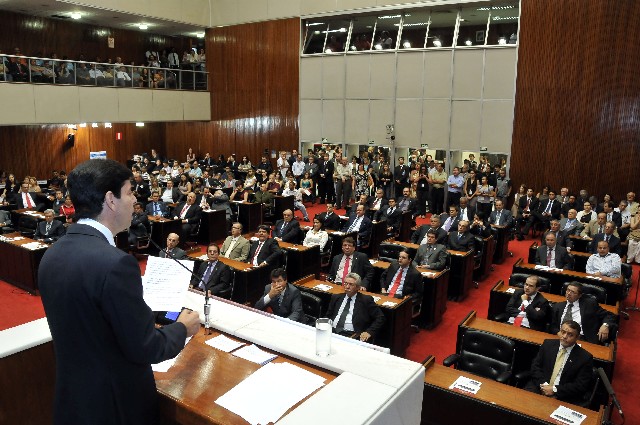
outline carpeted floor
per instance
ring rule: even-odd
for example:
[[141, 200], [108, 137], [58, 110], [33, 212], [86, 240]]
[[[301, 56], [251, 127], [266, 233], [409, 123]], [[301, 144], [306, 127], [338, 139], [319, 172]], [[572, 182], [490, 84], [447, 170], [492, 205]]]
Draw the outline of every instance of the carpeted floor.
[[[479, 289], [472, 291], [467, 299], [461, 302], [449, 302], [442, 323], [433, 330], [422, 330], [418, 333], [412, 334], [410, 347], [407, 352], [407, 358], [416, 361], [421, 361], [429, 354], [435, 355], [438, 362], [455, 351], [456, 336], [458, 323], [472, 310], [476, 310], [479, 317], [486, 318], [490, 290], [499, 279], [508, 280], [514, 263], [520, 258], [527, 258], [531, 240], [527, 239], [523, 241], [512, 241], [509, 246], [514, 257], [506, 259], [502, 265], [495, 265], [495, 269], [489, 277], [480, 283]], [[640, 338], [640, 312], [630, 312], [631, 316], [630, 320], [622, 320], [618, 337], [618, 347], [613, 385], [620, 400], [629, 424], [640, 423], [640, 406], [636, 404], [635, 390], [640, 386], [640, 358], [637, 343]], [[31, 295], [0, 280], [0, 330], [5, 329], [43, 317], [44, 311], [39, 297]], [[634, 287], [629, 298], [622, 303], [622, 307], [633, 304], [640, 267], [634, 265]], [[324, 205], [315, 205], [308, 208], [310, 217], [324, 210]], [[418, 224], [426, 224], [428, 220], [429, 219], [418, 219]], [[616, 413], [613, 418], [615, 423], [621, 422]], [[297, 211], [295, 216], [301, 219], [302, 215]], [[339, 213], [343, 214], [345, 210], [340, 210]]]

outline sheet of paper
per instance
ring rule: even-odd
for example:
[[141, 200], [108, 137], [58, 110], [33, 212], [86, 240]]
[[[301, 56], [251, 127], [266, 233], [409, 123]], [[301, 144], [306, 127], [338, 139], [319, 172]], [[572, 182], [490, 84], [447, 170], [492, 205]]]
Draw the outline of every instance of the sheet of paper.
[[504, 292], [509, 293], [515, 293], [515, 288], [509, 288]]
[[550, 415], [551, 418], [565, 424], [570, 425], [578, 425], [584, 421], [587, 416], [579, 412], [573, 410], [561, 405]]
[[457, 389], [468, 393], [475, 394], [480, 390], [481, 382], [462, 376], [459, 376], [449, 388], [452, 389]]
[[205, 343], [210, 346], [217, 349], [228, 353], [244, 345], [244, 343], [233, 340], [221, 334], [217, 336], [206, 341]]
[[[287, 410], [324, 384], [324, 378], [289, 363], [281, 363], [275, 364], [271, 363], [258, 370], [225, 394], [216, 400], [217, 404], [239, 415], [252, 424], [264, 424], [278, 421]], [[274, 391], [274, 383], [277, 383], [277, 391]], [[251, 399], [251, 403], [246, 402]]]
[[[176, 357], [172, 358], [156, 364], [152, 364], [152, 370], [155, 372], [166, 372], [175, 364], [177, 355]], [[185, 341], [185, 346], [190, 341], [192, 337], [188, 337]]]
[[374, 300], [374, 302], [378, 303], [377, 302], [382, 298], [377, 296], [372, 296]]
[[257, 347], [254, 343], [253, 345], [248, 345], [232, 353], [233, 355], [258, 364], [264, 365], [270, 362], [279, 356], [266, 352]]
[[396, 303], [389, 301], [384, 301], [386, 302], [382, 303], [382, 306], [391, 307], [395, 307], [396, 305]]
[[332, 287], [332, 286], [324, 284], [319, 284], [315, 286], [314, 285], [314, 289], [317, 289], [323, 291], [328, 291], [333, 288]]
[[30, 243], [22, 244], [21, 247], [24, 248], [31, 250], [35, 250], [43, 248], [46, 248], [48, 245], [38, 242], [28, 242]]
[[180, 260], [188, 269], [181, 267], [172, 259], [149, 256], [147, 263], [145, 275], [142, 277], [143, 287], [143, 297], [148, 306], [154, 311], [180, 311], [183, 306], [183, 300], [188, 288], [194, 263], [188, 260]]

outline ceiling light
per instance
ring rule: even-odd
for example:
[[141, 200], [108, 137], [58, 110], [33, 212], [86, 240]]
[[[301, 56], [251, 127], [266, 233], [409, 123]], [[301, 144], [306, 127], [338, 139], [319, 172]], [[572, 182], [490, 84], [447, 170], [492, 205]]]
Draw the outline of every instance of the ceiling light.
[[108, 122], [104, 124], [105, 128], [112, 128], [112, 124]]
[[327, 24], [320, 22], [316, 22], [318, 23], [309, 23], [308, 25], [309, 27], [314, 26], [321, 25], [325, 25]]
[[92, 123], [92, 128], [97, 128], [98, 126], [98, 124], [96, 123]]
[[146, 30], [148, 29], [148, 25], [146, 24], [138, 24], [139, 29], [142, 30]]
[[77, 20], [81, 19], [82, 15], [81, 14], [77, 12], [72, 12], [74, 13], [70, 13], [72, 14], [70, 15], [72, 19]]
[[403, 44], [403, 48], [408, 49], [412, 48], [411, 47], [411, 43], [408, 41], [404, 41]]
[[465, 41], [465, 45], [468, 46], [472, 46], [473, 44], [471, 40], [472, 39], [466, 39]]
[[79, 127], [83, 128], [87, 127], [87, 124], [85, 123], [80, 123]]
[[325, 51], [325, 53], [332, 53], [332, 49], [331, 48], [327, 48]]
[[438, 48], [442, 46], [442, 43], [440, 39], [439, 38], [435, 38], [433, 41], [433, 43], [434, 47], [438, 47]]
[[399, 18], [402, 16], [400, 15], [386, 15], [384, 16], [380, 16], [379, 19], [390, 19]]
[[145, 123], [144, 125], [144, 122], [136, 122], [136, 127], [144, 127]]
[[196, 32], [196, 37], [199, 38], [204, 38], [205, 34], [204, 32], [198, 32], [197, 34]]
[[507, 44], [507, 40], [506, 37], [502, 36], [500, 38], [499, 36], [498, 43], [500, 45], [505, 45]]
[[382, 50], [382, 45], [380, 44], [376, 44], [375, 46], [374, 44], [374, 49], [377, 50]]

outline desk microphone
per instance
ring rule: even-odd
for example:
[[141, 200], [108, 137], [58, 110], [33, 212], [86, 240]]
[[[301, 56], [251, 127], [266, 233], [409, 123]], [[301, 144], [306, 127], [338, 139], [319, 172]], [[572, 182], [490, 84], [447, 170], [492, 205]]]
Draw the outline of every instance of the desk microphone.
[[606, 390], [611, 397], [614, 404], [618, 410], [619, 414], [620, 414], [621, 418], [624, 418], [624, 414], [617, 398], [609, 380], [603, 369], [600, 366], [597, 371], [604, 385]]
[[150, 242], [160, 251], [164, 251], [167, 257], [173, 260], [183, 268], [187, 270], [190, 274], [203, 284], [204, 288], [205, 303], [204, 306], [205, 324], [204, 322], [205, 330], [205, 335], [209, 335], [210, 325], [210, 319], [209, 321], [210, 309], [208, 291], [206, 284], [203, 280], [203, 277], [196, 273], [191, 270], [174, 257], [173, 253], [169, 252], [165, 249], [161, 248], [157, 243], [150, 238]]

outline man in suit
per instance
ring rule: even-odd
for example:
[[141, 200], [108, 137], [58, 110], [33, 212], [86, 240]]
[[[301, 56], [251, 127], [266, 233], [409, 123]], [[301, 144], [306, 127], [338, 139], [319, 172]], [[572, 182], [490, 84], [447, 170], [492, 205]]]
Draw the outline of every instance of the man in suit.
[[185, 345], [185, 338], [192, 336], [201, 328], [198, 314], [187, 310], [182, 312], [175, 323], [160, 327], [154, 326], [154, 315], [143, 299], [140, 271], [137, 260], [114, 246], [114, 235], [130, 225], [135, 200], [130, 183], [131, 172], [120, 163], [107, 159], [92, 159], [79, 164], [68, 176], [68, 185], [79, 222], [70, 226], [66, 236], [46, 250], [39, 267], [39, 287], [56, 354], [56, 385], [53, 423], [131, 424], [150, 425], [159, 422], [156, 386], [151, 365], [175, 357]]
[[448, 214], [444, 213], [440, 215], [440, 222], [442, 223], [442, 227], [448, 234], [451, 232], [455, 232], [458, 227], [460, 220], [458, 213], [458, 208], [456, 205], [452, 205], [447, 209], [449, 210]]
[[190, 286], [204, 292], [206, 290], [209, 296], [220, 296], [227, 293], [229, 299], [233, 278], [233, 272], [230, 267], [220, 261], [219, 260], [220, 249], [215, 243], [211, 243], [207, 248], [207, 261], [203, 262], [195, 274], [199, 277], [193, 276], [191, 281]]
[[221, 248], [220, 252], [223, 257], [243, 262], [246, 262], [249, 254], [250, 244], [246, 238], [242, 237], [243, 225], [238, 222], [233, 222], [231, 228], [231, 235], [226, 238]]
[[620, 278], [621, 274], [621, 259], [618, 254], [609, 252], [609, 244], [604, 239], [597, 242], [597, 253], [590, 256], [586, 265], [586, 273], [598, 276], [604, 276], [614, 278]]
[[350, 273], [355, 273], [361, 276], [362, 286], [369, 288], [374, 276], [374, 270], [367, 255], [363, 253], [354, 251], [356, 247], [354, 239], [350, 237], [345, 237], [342, 242], [342, 254], [337, 255], [333, 258], [331, 267], [327, 276], [327, 280], [335, 283], [342, 284], [345, 277]]
[[396, 202], [399, 208], [404, 212], [410, 212], [412, 219], [415, 219], [418, 210], [417, 205], [415, 200], [410, 198], [410, 189], [406, 186], [402, 191], [402, 196], [397, 199]]
[[386, 294], [391, 297], [399, 298], [408, 297], [416, 298], [422, 291], [422, 275], [412, 264], [413, 259], [407, 249], [404, 249], [399, 252], [398, 260], [393, 262], [382, 274], [380, 280], [382, 294]]
[[141, 173], [136, 173], [134, 177], [134, 183], [133, 187], [134, 195], [138, 201], [144, 205], [146, 204], [150, 195], [150, 191], [149, 184], [143, 180]]
[[398, 157], [398, 165], [394, 168], [393, 177], [394, 175], [395, 192], [397, 197], [400, 197], [403, 192], [403, 188], [408, 188], [409, 182], [410, 169], [405, 163], [404, 157]]
[[146, 213], [142, 208], [142, 204], [137, 201], [134, 205], [134, 211], [132, 216], [131, 224], [129, 228], [128, 241], [130, 245], [135, 245], [138, 237], [142, 237], [148, 234], [149, 221]]
[[266, 208], [272, 208], [274, 205], [274, 194], [268, 191], [268, 184], [266, 180], [260, 185], [260, 189], [254, 193], [254, 202], [261, 204]]
[[229, 201], [229, 197], [226, 193], [221, 190], [216, 190], [213, 195], [211, 199], [211, 209], [216, 211], [220, 210], [224, 210], [226, 215], [226, 219], [227, 223], [231, 222], [232, 213]]
[[278, 268], [271, 271], [271, 284], [265, 285], [264, 295], [255, 304], [255, 309], [264, 310], [269, 307], [275, 315], [299, 322], [303, 321], [304, 314], [300, 292], [295, 286], [287, 282], [287, 272], [282, 268]]
[[55, 191], [55, 197], [51, 198], [51, 197], [48, 198], [52, 201], [52, 205], [51, 209], [56, 213], [54, 214], [60, 214], [60, 208], [63, 204], [64, 206], [65, 198], [61, 190], [60, 191], [59, 189]]
[[448, 248], [452, 250], [459, 251], [465, 251], [473, 250], [475, 246], [475, 239], [474, 235], [469, 232], [469, 228], [470, 224], [468, 221], [460, 221], [458, 225], [458, 232], [450, 232], [448, 239]]
[[566, 249], [558, 245], [554, 233], [547, 233], [545, 240], [545, 244], [540, 246], [537, 250], [536, 255], [536, 264], [561, 269], [572, 269], [572, 261]]
[[609, 220], [605, 225], [604, 229], [604, 233], [599, 233], [593, 236], [591, 243], [590, 242], [591, 252], [594, 254], [598, 252], [598, 243], [602, 241], [607, 242], [608, 246], [610, 252], [620, 255], [621, 246], [620, 239], [614, 233], [616, 227], [614, 223]]
[[351, 272], [346, 275], [342, 284], [345, 293], [332, 295], [326, 315], [328, 318], [332, 319], [336, 333], [356, 338], [362, 341], [368, 341], [378, 333], [384, 323], [385, 319], [382, 312], [375, 302], [372, 296], [363, 294], [360, 290], [362, 283], [360, 276], [356, 273]]
[[29, 184], [25, 182], [22, 182], [20, 192], [14, 195], [13, 200], [17, 205], [17, 209], [33, 209], [39, 211], [43, 211], [46, 207], [43, 201], [41, 193], [33, 192], [29, 192]]
[[53, 242], [57, 241], [60, 237], [64, 236], [66, 232], [65, 228], [62, 222], [54, 219], [54, 212], [51, 208], [44, 211], [45, 220], [38, 223], [34, 236], [34, 239], [39, 240], [43, 240], [49, 242]]
[[489, 219], [489, 223], [492, 225], [510, 227], [513, 225], [513, 217], [510, 211], [504, 209], [504, 204], [502, 200], [495, 200], [495, 210], [490, 213]]
[[165, 188], [161, 196], [162, 201], [166, 203], [166, 204], [171, 203], [178, 203], [183, 200], [183, 196], [177, 187], [175, 187], [173, 180], [169, 179]]
[[573, 246], [572, 241], [565, 232], [560, 230], [561, 226], [559, 220], [553, 219], [550, 223], [550, 229], [544, 232], [541, 241], [541, 245], [544, 245], [546, 242], [546, 236], [551, 233], [555, 235], [557, 245], [566, 248], [569, 253]]
[[276, 240], [272, 238], [269, 238], [270, 228], [266, 225], [259, 225], [256, 234], [258, 241], [252, 242], [249, 251], [248, 262], [255, 267], [268, 265], [269, 266], [276, 267], [280, 265], [280, 260], [282, 253]]
[[384, 208], [388, 204], [388, 200], [384, 198], [384, 191], [381, 189], [377, 189], [374, 196], [368, 200], [367, 205], [369, 209], [375, 212], [379, 211]]
[[327, 202], [326, 207], [326, 212], [320, 213], [317, 217], [323, 225], [325, 230], [340, 230], [340, 218], [334, 211], [334, 204], [331, 202]]
[[523, 240], [524, 236], [528, 233], [530, 228], [533, 224], [534, 217], [533, 212], [537, 210], [538, 206], [538, 199], [534, 196], [534, 192], [532, 188], [528, 188], [525, 196], [520, 197], [518, 204], [518, 215], [516, 219], [518, 227], [521, 227], [516, 235], [518, 240]]
[[519, 327], [525, 327], [539, 331], [546, 331], [546, 326], [549, 318], [550, 306], [547, 300], [539, 291], [540, 282], [537, 276], [531, 275], [525, 280], [523, 289], [516, 289], [512, 295], [506, 307], [506, 312], [509, 317], [508, 322]]
[[548, 339], [543, 342], [531, 366], [531, 379], [525, 388], [529, 391], [555, 398], [563, 402], [576, 403], [581, 403], [588, 392], [592, 383], [593, 365], [593, 356], [577, 344], [581, 328], [577, 322], [570, 320], [563, 323], [559, 333], [559, 339]]
[[613, 314], [604, 309], [600, 306], [595, 298], [587, 296], [583, 296], [581, 283], [573, 282], [567, 286], [565, 294], [567, 301], [554, 304], [551, 310], [551, 323], [550, 332], [555, 334], [560, 330], [561, 324], [568, 320], [573, 320], [580, 324], [581, 327], [580, 338], [592, 343], [603, 343], [607, 341], [611, 333], [611, 329], [615, 324], [615, 320]]
[[180, 219], [182, 224], [182, 235], [184, 236], [189, 235], [194, 232], [196, 228], [200, 223], [202, 210], [195, 202], [196, 200], [196, 196], [194, 192], [190, 192], [187, 196], [186, 202], [178, 205], [175, 210], [174, 214], [176, 214], [173, 219]]
[[334, 162], [330, 160], [328, 153], [325, 153], [322, 160], [319, 165], [318, 172], [318, 195], [320, 199], [320, 203], [329, 202], [333, 202], [335, 194], [333, 179], [334, 169]]
[[448, 255], [446, 248], [444, 245], [437, 243], [437, 233], [433, 230], [429, 230], [426, 235], [427, 243], [420, 245], [413, 262], [414, 266], [427, 268], [431, 270], [443, 270], [446, 266]]
[[[603, 212], [597, 214], [597, 219], [589, 222], [581, 233], [582, 238], [592, 238], [596, 236], [594, 235], [600, 234], [605, 232], [605, 227], [607, 222], [606, 218], [606, 214]], [[619, 236], [614, 226], [613, 236], [614, 234], [617, 238]]]
[[401, 210], [397, 207], [395, 198], [389, 198], [388, 205], [377, 211], [374, 215], [374, 221], [380, 221], [385, 220], [387, 228], [387, 233], [392, 234], [397, 234], [400, 229], [402, 214]]
[[562, 206], [560, 202], [555, 199], [556, 195], [554, 190], [550, 190], [548, 194], [549, 198], [539, 203], [537, 210], [533, 210], [533, 218], [534, 216], [533, 225], [537, 222], [543, 223], [546, 229], [547, 227], [548, 229], [550, 220], [555, 219], [559, 220]]
[[179, 236], [175, 233], [170, 233], [167, 237], [167, 241], [166, 248], [159, 252], [159, 258], [172, 258], [180, 260], [188, 258], [185, 251], [178, 247], [179, 241]]
[[569, 209], [567, 212], [566, 217], [561, 219], [559, 223], [559, 230], [563, 232], [567, 237], [573, 235], [579, 236], [583, 229], [583, 225], [577, 218], [577, 209]]
[[351, 215], [348, 221], [342, 228], [342, 232], [348, 233], [356, 231], [358, 232], [357, 243], [358, 241], [358, 246], [364, 246], [368, 244], [370, 239], [372, 228], [372, 222], [365, 214], [367, 208], [363, 205], [358, 205], [355, 214]]
[[151, 195], [151, 202], [146, 206], [145, 210], [146, 214], [156, 217], [165, 217], [165, 218], [169, 217], [169, 211], [165, 203], [161, 201], [159, 192], [155, 191]]
[[621, 227], [622, 223], [622, 217], [620, 212], [614, 210], [614, 203], [611, 201], [605, 201], [603, 204], [603, 211], [606, 215], [606, 221], [608, 222], [610, 221], [614, 223], [616, 228]]
[[292, 243], [300, 243], [301, 239], [301, 231], [299, 222], [294, 219], [294, 214], [292, 210], [288, 209], [283, 211], [283, 219], [276, 221], [273, 232], [273, 237], [277, 240]]
[[9, 211], [4, 210], [0, 210], [0, 230], [1, 230], [0, 234], [9, 233], [14, 231], [14, 229], [10, 226], [12, 226], [11, 215]]
[[436, 234], [436, 239], [438, 244], [446, 245], [447, 236], [447, 232], [440, 226], [441, 222], [439, 217], [435, 214], [430, 217], [430, 225], [423, 225], [414, 232], [411, 237], [411, 243], [418, 244], [422, 245], [427, 243], [426, 239], [428, 231], [433, 230]]
[[477, 210], [469, 205], [468, 197], [461, 197], [458, 212], [459, 219], [462, 220], [472, 221]]

